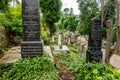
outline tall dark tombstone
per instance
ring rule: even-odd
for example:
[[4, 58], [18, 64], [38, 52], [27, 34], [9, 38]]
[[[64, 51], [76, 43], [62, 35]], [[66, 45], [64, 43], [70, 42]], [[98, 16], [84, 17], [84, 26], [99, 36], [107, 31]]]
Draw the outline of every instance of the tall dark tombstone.
[[98, 62], [102, 59], [102, 50], [101, 52], [102, 43], [101, 45], [102, 39], [102, 30], [101, 23], [101, 19], [97, 18], [94, 18], [90, 21], [92, 22], [92, 26], [90, 30], [89, 39], [88, 44], [88, 48], [86, 52], [86, 61], [89, 62], [95, 61]]
[[22, 18], [23, 34], [23, 41], [21, 43], [21, 50], [22, 58], [32, 58], [37, 56], [41, 56], [43, 53], [43, 46], [40, 36], [40, 17], [39, 8], [39, 4], [38, 0], [22, 0]]

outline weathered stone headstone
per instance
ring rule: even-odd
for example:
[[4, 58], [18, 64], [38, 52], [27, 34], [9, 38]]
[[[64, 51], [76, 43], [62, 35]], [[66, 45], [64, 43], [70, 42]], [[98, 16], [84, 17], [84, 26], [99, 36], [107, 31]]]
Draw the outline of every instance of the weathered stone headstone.
[[86, 59], [87, 63], [89, 60], [90, 62], [94, 61], [99, 62], [102, 58], [101, 44], [102, 35], [101, 31], [102, 33], [101, 20], [98, 18], [93, 18], [92, 21], [92, 26], [90, 31], [88, 44], [88, 48], [86, 52]]
[[25, 58], [30, 57], [30, 58], [42, 55], [43, 53], [43, 46], [42, 42], [40, 38], [40, 17], [38, 0], [22, 0], [22, 18], [23, 34], [23, 41], [21, 43], [21, 50], [22, 58]]

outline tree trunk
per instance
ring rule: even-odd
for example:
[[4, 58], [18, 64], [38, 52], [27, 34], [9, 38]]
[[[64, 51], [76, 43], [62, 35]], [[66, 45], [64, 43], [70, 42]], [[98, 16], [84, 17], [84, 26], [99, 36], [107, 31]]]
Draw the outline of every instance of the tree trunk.
[[104, 16], [104, 7], [103, 9], [104, 5], [104, 0], [101, 0], [101, 25], [103, 28]]
[[52, 42], [53, 32], [51, 28], [50, 31], [50, 44]]
[[109, 63], [110, 58], [112, 54], [111, 52], [110, 54], [110, 50], [112, 38], [112, 28], [113, 20], [111, 19], [109, 19], [106, 24], [107, 24], [107, 42], [105, 55], [105, 62], [108, 63]]
[[116, 9], [117, 13], [116, 11], [117, 15], [117, 31], [116, 32], [117, 36], [117, 40], [114, 53], [119, 53], [120, 51], [120, 27], [119, 20], [120, 22], [119, 17], [119, 4], [118, 0], [116, 0]]

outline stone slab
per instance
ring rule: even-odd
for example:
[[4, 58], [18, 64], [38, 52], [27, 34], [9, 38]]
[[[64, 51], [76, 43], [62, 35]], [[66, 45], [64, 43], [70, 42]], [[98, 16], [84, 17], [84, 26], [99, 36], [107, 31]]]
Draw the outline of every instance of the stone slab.
[[57, 45], [58, 46], [54, 46], [54, 50], [57, 51], [69, 51], [69, 49], [66, 45], [62, 45], [62, 49], [59, 49], [61, 48]]
[[4, 63], [2, 64], [7, 63], [13, 63], [19, 60], [20, 58], [21, 60], [21, 50], [19, 45], [19, 47], [17, 46], [18, 47], [13, 47], [10, 49], [4, 54], [7, 54], [3, 56], [0, 60], [0, 64], [1, 64]]

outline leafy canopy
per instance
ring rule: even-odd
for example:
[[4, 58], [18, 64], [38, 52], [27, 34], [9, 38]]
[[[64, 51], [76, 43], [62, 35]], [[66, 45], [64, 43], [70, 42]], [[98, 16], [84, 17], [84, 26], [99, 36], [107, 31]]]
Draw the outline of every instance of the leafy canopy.
[[48, 1], [44, 0], [40, 0], [40, 8], [43, 15], [44, 16], [42, 16], [44, 21], [50, 29], [50, 30], [52, 33], [54, 29], [53, 26], [54, 28], [54, 23], [58, 22], [60, 18], [61, 13], [60, 9], [61, 11], [61, 6], [62, 4], [60, 0], [46, 0]]
[[77, 0], [78, 4], [79, 4], [80, 16], [79, 28], [79, 32], [84, 35], [84, 34], [88, 34], [89, 32], [89, 31], [91, 24], [91, 19], [96, 16], [98, 16], [98, 12], [97, 14], [98, 10], [99, 12], [98, 5], [94, 0]]

